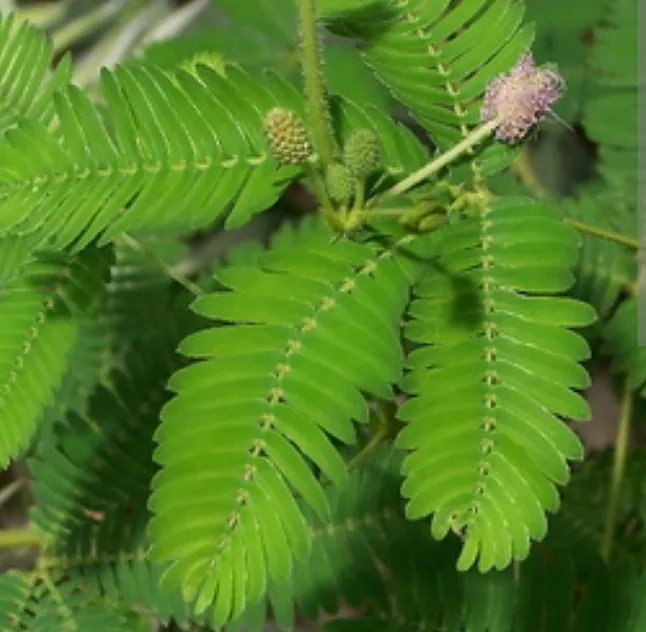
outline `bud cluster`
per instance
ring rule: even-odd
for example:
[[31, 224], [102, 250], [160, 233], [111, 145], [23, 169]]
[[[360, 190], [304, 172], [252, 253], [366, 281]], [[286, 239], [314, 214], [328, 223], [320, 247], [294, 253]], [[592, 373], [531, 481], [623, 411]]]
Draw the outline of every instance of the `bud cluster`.
[[326, 188], [331, 199], [337, 204], [348, 207], [357, 191], [357, 185], [361, 186], [370, 175], [378, 168], [380, 161], [380, 147], [379, 140], [374, 131], [367, 129], [359, 129], [350, 137], [344, 147], [342, 162], [331, 163], [326, 172]]
[[[357, 191], [361, 191], [363, 183], [379, 166], [381, 155], [379, 138], [374, 131], [367, 129], [358, 129], [348, 140], [344, 147], [342, 159], [327, 165], [324, 172], [325, 187], [330, 198], [335, 204], [348, 207]], [[297, 165], [305, 163], [310, 158], [312, 151], [308, 133], [303, 123], [293, 111], [282, 107], [274, 107], [265, 115], [263, 123], [264, 132], [273, 154], [281, 165]]]

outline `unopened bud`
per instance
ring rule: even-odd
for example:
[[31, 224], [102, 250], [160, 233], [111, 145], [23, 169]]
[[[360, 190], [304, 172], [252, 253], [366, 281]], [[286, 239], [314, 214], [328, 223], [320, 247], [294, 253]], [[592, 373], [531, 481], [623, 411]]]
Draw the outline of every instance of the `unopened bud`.
[[351, 136], [344, 148], [344, 163], [352, 175], [360, 181], [364, 180], [377, 169], [380, 163], [380, 157], [381, 153], [379, 139], [374, 131], [367, 129], [360, 129]]
[[294, 165], [303, 163], [310, 157], [311, 149], [307, 131], [301, 121], [294, 112], [277, 106], [268, 112], [264, 120], [264, 130], [274, 155], [281, 165]]
[[354, 180], [349, 171], [344, 165], [338, 163], [334, 163], [328, 166], [326, 173], [326, 185], [328, 193], [331, 199], [338, 204], [344, 205], [348, 205], [352, 199], [354, 192]]

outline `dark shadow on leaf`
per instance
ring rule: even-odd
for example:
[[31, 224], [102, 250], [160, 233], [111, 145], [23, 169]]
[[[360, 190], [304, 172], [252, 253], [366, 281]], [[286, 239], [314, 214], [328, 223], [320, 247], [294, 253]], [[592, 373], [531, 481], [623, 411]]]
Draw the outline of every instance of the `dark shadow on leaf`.
[[452, 317], [454, 322], [462, 326], [467, 329], [474, 329], [484, 323], [485, 311], [482, 302], [481, 290], [470, 276], [452, 274], [438, 264], [435, 266], [440, 270], [449, 278], [454, 289], [454, 300], [452, 308]]
[[482, 303], [481, 289], [468, 271], [456, 274], [448, 270], [438, 259], [437, 255], [431, 254], [422, 256], [409, 247], [396, 245], [397, 237], [380, 233], [372, 236], [372, 240], [378, 243], [385, 248], [395, 248], [399, 256], [406, 257], [409, 261], [426, 266], [429, 271], [433, 269], [449, 279], [453, 287], [453, 294], [454, 298], [451, 317], [452, 321], [467, 329], [474, 329], [483, 323], [485, 315], [485, 309]]

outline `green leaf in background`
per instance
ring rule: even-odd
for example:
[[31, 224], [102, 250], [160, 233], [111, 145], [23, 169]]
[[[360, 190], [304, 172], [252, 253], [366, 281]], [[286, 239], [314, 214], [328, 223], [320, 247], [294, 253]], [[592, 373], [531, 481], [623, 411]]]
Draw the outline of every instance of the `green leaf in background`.
[[527, 19], [535, 22], [537, 35], [533, 47], [534, 54], [539, 62], [554, 60], [565, 79], [567, 88], [556, 109], [558, 115], [567, 121], [574, 122], [580, 118], [582, 107], [592, 88], [592, 71], [589, 65], [589, 56], [593, 45], [592, 29], [601, 21], [606, 0], [591, 0], [583, 4], [575, 0], [526, 0]]
[[608, 0], [588, 0], [584, 3], [577, 0], [525, 0], [528, 20], [535, 20], [539, 30], [545, 33], [550, 32], [556, 36], [561, 32], [566, 31], [582, 30], [590, 28], [597, 24], [603, 17], [605, 8], [609, 4]]
[[371, 105], [387, 109], [391, 99], [387, 89], [379, 82], [375, 78], [362, 61], [357, 50], [346, 46], [328, 47], [325, 51], [325, 75], [330, 93], [341, 95], [350, 100], [363, 105]]
[[556, 106], [555, 111], [558, 116], [569, 122], [575, 122], [580, 119], [583, 105], [592, 88], [593, 90], [591, 71], [588, 65], [588, 59], [589, 51], [580, 31], [564, 30], [560, 32], [549, 31], [546, 35], [538, 35], [534, 47], [534, 52], [539, 64], [554, 59], [558, 60], [557, 66], [559, 71], [564, 77], [566, 85], [566, 90]]
[[[300, 86], [300, 70], [295, 4], [292, 0], [241, 2], [237, 0], [224, 0], [215, 3], [217, 12], [215, 24], [171, 40], [155, 43], [146, 49], [144, 56], [147, 61], [166, 68], [170, 68], [210, 55], [220, 56], [225, 61], [234, 61], [253, 74], [269, 68], [278, 71]], [[328, 34], [328, 44], [324, 49], [324, 71], [329, 94], [342, 95], [352, 101], [387, 108], [391, 101], [388, 91], [374, 76], [361, 60], [360, 54], [354, 43]], [[323, 2], [322, 16], [338, 14], [339, 10], [351, 4], [359, 6], [361, 2]]]
[[[296, 6], [295, 0], [257, 0], [253, 1], [235, 0], [217, 0], [215, 4], [218, 10], [224, 13], [229, 20], [237, 25], [243, 24], [247, 27], [258, 31], [279, 42], [296, 45], [298, 41], [298, 32]], [[240, 38], [239, 31], [237, 37]]]
[[637, 25], [638, 21], [638, 8], [635, 0], [615, 0], [604, 25], [595, 32], [596, 43], [592, 60], [595, 82], [599, 89], [598, 96], [587, 104], [584, 122], [591, 138], [599, 144], [600, 171], [605, 179], [634, 204], [637, 199], [638, 152], [643, 151], [644, 134], [638, 127], [638, 94], [645, 86], [639, 86], [638, 61], [639, 57]]

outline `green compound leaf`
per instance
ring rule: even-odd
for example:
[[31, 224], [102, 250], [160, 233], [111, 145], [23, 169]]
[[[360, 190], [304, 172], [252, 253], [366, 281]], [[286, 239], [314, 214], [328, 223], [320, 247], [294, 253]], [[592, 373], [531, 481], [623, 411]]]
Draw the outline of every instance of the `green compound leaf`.
[[431, 530], [436, 538], [444, 538], [451, 529], [465, 538], [458, 568], [467, 569], [477, 561], [480, 571], [506, 567], [512, 559], [524, 559], [530, 551], [530, 538], [542, 539], [548, 530], [544, 510], [556, 511], [560, 503], [556, 484], [564, 484], [569, 476], [566, 460], [583, 458], [582, 446], [574, 433], [563, 423], [562, 418], [584, 420], [590, 417], [586, 401], [572, 390], [588, 388], [589, 377], [579, 363], [590, 355], [585, 340], [567, 328], [586, 326], [596, 317], [587, 304], [554, 295], [565, 291], [574, 281], [570, 269], [576, 261], [578, 238], [574, 231], [562, 223], [551, 207], [521, 199], [497, 200], [477, 216], [458, 221], [438, 235], [438, 265], [422, 279], [410, 309], [411, 320], [406, 329], [407, 338], [421, 345], [409, 354], [405, 390], [415, 396], [400, 406], [400, 418], [408, 423], [397, 439], [398, 447], [412, 451], [403, 464], [403, 494], [408, 498], [407, 515], [413, 519], [433, 515]]
[[182, 70], [172, 74], [153, 67], [136, 65], [102, 73], [101, 92], [106, 105], [99, 110], [81, 90], [72, 86], [54, 97], [59, 126], [52, 132], [36, 121], [24, 121], [7, 133], [0, 158], [0, 234], [19, 235], [38, 233], [43, 240], [53, 236], [57, 246], [81, 249], [100, 236], [106, 242], [125, 231], [160, 232], [195, 230], [225, 216], [229, 229], [244, 224], [251, 216], [271, 206], [297, 174], [297, 168], [281, 168], [270, 158], [262, 130], [263, 117], [275, 104], [300, 109], [303, 99], [294, 88], [275, 75], [268, 75], [260, 82], [233, 65], [227, 68], [226, 77], [205, 66], [199, 66], [199, 78]]
[[15, 124], [24, 119], [37, 120], [47, 126], [52, 123], [55, 113], [53, 95], [68, 85], [71, 73], [71, 59], [66, 57], [51, 74], [53, 52], [51, 43], [32, 25], [13, 14], [0, 16], [0, 132], [4, 133]]
[[305, 556], [310, 546], [307, 525], [294, 497], [298, 496], [321, 517], [327, 515], [328, 507], [320, 480], [313, 473], [314, 466], [328, 480], [338, 485], [346, 481], [346, 466], [335, 444], [355, 442], [354, 422], [367, 422], [369, 412], [363, 394], [392, 399], [392, 385], [401, 379], [400, 321], [425, 240], [408, 235], [391, 244], [337, 240], [319, 218], [294, 233], [283, 233], [278, 244], [251, 264], [231, 265], [218, 270], [216, 277], [225, 289], [199, 299], [193, 308], [201, 315], [221, 324], [189, 336], [181, 345], [182, 353], [202, 360], [174, 374], [169, 386], [178, 393], [162, 412], [162, 423], [155, 437], [160, 444], [154, 456], [162, 469], [153, 482], [151, 535], [153, 560], [173, 563], [163, 581], [167, 587], [181, 585], [186, 599], [193, 602], [198, 613], [214, 602], [213, 623], [216, 627], [239, 616], [248, 602], [254, 603], [264, 595], [268, 579], [285, 580], [291, 575], [292, 559]]
[[52, 400], [55, 389], [59, 387], [68, 366], [69, 355], [77, 342], [84, 322], [89, 318], [96, 301], [103, 293], [110, 257], [108, 249], [99, 250], [91, 248], [76, 258], [60, 253], [41, 253], [23, 267], [22, 274], [15, 277], [3, 287], [0, 296], [0, 469], [23, 450], [34, 435], [38, 419]]

